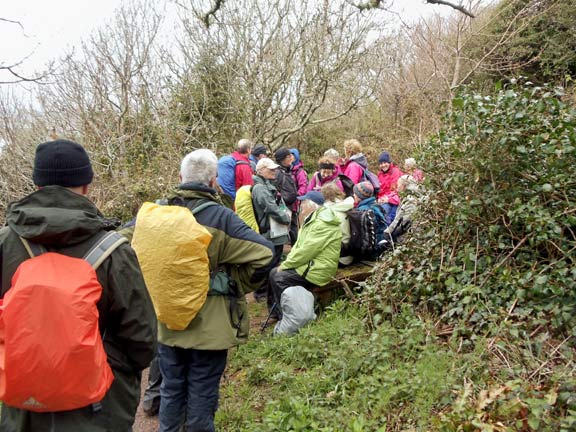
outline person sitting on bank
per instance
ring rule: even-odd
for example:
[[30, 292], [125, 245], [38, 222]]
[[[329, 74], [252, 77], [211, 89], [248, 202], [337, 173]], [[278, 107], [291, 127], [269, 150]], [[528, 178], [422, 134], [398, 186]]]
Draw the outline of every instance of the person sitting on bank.
[[[274, 298], [276, 309], [280, 309], [282, 292], [291, 286], [301, 286], [309, 290], [319, 286], [324, 286], [333, 279], [337, 272], [342, 236], [339, 219], [331, 209], [323, 206], [324, 198], [320, 192], [310, 191], [305, 196], [298, 198], [304, 201], [311, 201], [302, 207], [312, 209], [312, 214], [307, 216], [301, 229], [298, 239], [285, 260], [280, 266], [273, 270], [270, 279], [270, 289]], [[276, 311], [281, 318], [282, 310]]]
[[341, 251], [339, 261], [340, 266], [344, 266], [352, 264], [354, 257], [348, 253], [348, 247], [351, 237], [350, 226], [347, 213], [350, 210], [354, 208], [354, 197], [346, 197], [344, 193], [339, 189], [335, 183], [329, 183], [320, 188], [325, 200], [324, 206], [330, 208], [340, 220], [340, 226], [342, 234], [342, 238]]
[[330, 183], [334, 183], [337, 188], [344, 193], [344, 187], [338, 175], [338, 171], [336, 168], [336, 164], [328, 158], [324, 156], [319, 159], [318, 164], [318, 170], [313, 175], [308, 186], [308, 191], [320, 191], [323, 186]]

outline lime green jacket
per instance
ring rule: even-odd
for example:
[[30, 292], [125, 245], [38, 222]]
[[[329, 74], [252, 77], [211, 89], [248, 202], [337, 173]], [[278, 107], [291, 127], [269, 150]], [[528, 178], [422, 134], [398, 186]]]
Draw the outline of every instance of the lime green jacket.
[[325, 207], [321, 207], [308, 217], [301, 228], [296, 242], [286, 259], [280, 266], [281, 270], [293, 269], [308, 281], [319, 286], [326, 285], [335, 275], [337, 271], [342, 235], [340, 228], [340, 221], [331, 209]]

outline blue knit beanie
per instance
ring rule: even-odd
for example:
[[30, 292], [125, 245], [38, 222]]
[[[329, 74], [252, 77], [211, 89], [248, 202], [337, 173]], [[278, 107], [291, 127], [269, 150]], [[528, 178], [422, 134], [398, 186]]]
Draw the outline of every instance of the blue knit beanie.
[[388, 152], [382, 152], [379, 157], [378, 161], [379, 165], [381, 163], [387, 162], [385, 163], [391, 163], [391, 158]]

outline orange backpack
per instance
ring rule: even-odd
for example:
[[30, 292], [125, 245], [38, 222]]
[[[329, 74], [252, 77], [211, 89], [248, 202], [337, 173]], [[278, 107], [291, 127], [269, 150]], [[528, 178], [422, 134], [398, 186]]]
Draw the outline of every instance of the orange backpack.
[[47, 252], [44, 248], [21, 239], [31, 257], [19, 265], [12, 279], [11, 286], [0, 303], [0, 400], [8, 406], [39, 412], [50, 412], [76, 409], [97, 403], [104, 397], [114, 378], [108, 363], [98, 324], [99, 313], [96, 305], [103, 293], [95, 270], [126, 238], [114, 232], [106, 232], [82, 259], [68, 256], [54, 252]]

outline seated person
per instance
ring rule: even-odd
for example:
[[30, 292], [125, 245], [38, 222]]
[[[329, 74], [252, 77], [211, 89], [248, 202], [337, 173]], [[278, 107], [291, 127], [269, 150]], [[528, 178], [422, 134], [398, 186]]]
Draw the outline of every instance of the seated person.
[[354, 208], [354, 197], [345, 197], [345, 194], [339, 189], [335, 183], [328, 183], [321, 188], [321, 192], [325, 199], [324, 206], [330, 208], [340, 220], [340, 226], [342, 234], [342, 243], [339, 264], [343, 266], [350, 265], [353, 261], [353, 257], [347, 253], [347, 249], [351, 236], [350, 231], [350, 227], [347, 214], [348, 211]]
[[344, 193], [344, 187], [341, 180], [339, 178], [335, 163], [326, 157], [321, 157], [318, 162], [318, 170], [313, 175], [308, 185], [308, 191], [319, 191], [324, 185], [332, 183], [336, 185]]
[[320, 192], [312, 191], [299, 198], [304, 202], [302, 208], [308, 208], [313, 211], [305, 219], [297, 240], [287, 257], [280, 266], [273, 270], [270, 276], [270, 288], [275, 300], [277, 316], [281, 317], [280, 303], [282, 292], [292, 286], [301, 286], [309, 290], [317, 286], [322, 286], [330, 282], [337, 272], [342, 236], [340, 228], [340, 221], [331, 209], [323, 206], [324, 198]]
[[382, 204], [386, 211], [387, 215], [387, 224], [390, 224], [394, 218], [400, 199], [397, 190], [397, 181], [403, 173], [400, 170], [392, 161], [388, 152], [382, 152], [378, 158], [379, 166], [378, 178], [380, 182], [380, 189], [378, 193], [378, 203]]
[[384, 233], [384, 238], [381, 242], [381, 246], [391, 249], [398, 240], [409, 228], [412, 222], [412, 217], [420, 203], [426, 199], [423, 188], [413, 176], [405, 174], [398, 179], [398, 192], [402, 195], [402, 199], [397, 211], [394, 219], [391, 224], [387, 227]]
[[407, 174], [411, 175], [416, 182], [419, 183], [423, 182], [424, 178], [424, 174], [423, 171], [416, 167], [416, 160], [413, 158], [407, 158], [404, 162], [404, 172]]
[[363, 211], [372, 210], [375, 216], [376, 232], [376, 244], [380, 243], [384, 238], [384, 232], [388, 225], [386, 221], [387, 217], [385, 208], [376, 201], [376, 197], [374, 195], [374, 189], [371, 183], [367, 181], [354, 185], [354, 193], [355, 209]]

